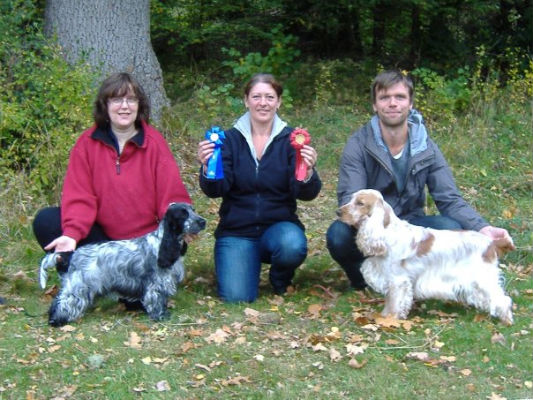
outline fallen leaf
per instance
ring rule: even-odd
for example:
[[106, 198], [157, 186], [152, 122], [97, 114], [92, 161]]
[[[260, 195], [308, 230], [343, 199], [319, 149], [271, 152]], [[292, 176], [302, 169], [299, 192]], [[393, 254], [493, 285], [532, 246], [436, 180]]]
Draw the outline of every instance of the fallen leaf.
[[53, 345], [55, 346], [50, 346], [48, 349], [48, 351], [49, 353], [53, 353], [60, 349], [62, 347], [59, 345]]
[[317, 368], [317, 369], [321, 370], [325, 367], [324, 366], [322, 362], [316, 362], [312, 364], [312, 366]]
[[245, 308], [244, 313], [246, 316], [251, 317], [258, 317], [260, 314], [260, 312], [251, 308]]
[[137, 392], [141, 393], [139, 392], [144, 392], [146, 390], [143, 383], [141, 383], [141, 384], [133, 388], [133, 391]]
[[326, 335], [326, 339], [329, 341], [337, 340], [341, 339], [342, 335], [338, 327], [332, 327], [330, 332]]
[[327, 351], [328, 349], [321, 343], [317, 343], [316, 345], [312, 346], [312, 350], [316, 352], [321, 351]]
[[200, 329], [191, 328], [187, 333], [188, 336], [191, 337], [199, 337], [204, 335], [204, 331]]
[[152, 361], [151, 357], [150, 356], [146, 356], [148, 357], [145, 357], [141, 359], [142, 363], [146, 365], [150, 365]]
[[197, 363], [196, 365], [195, 363], [195, 367], [202, 369], [203, 369], [208, 372], [211, 372], [211, 368], [205, 365]]
[[380, 316], [379, 316], [375, 318], [375, 323], [383, 327], [389, 328], [392, 327], [397, 328], [401, 326], [400, 320], [391, 316], [384, 317]]
[[341, 360], [342, 359], [342, 355], [336, 349], [332, 348], [330, 348], [329, 354], [331, 362], [337, 362]]
[[76, 327], [67, 324], [59, 328], [62, 332], [72, 332], [76, 330]]
[[349, 360], [348, 365], [352, 368], [356, 369], [360, 369], [364, 367], [367, 363], [367, 359], [363, 360], [360, 364], [355, 358], [353, 358]]
[[310, 315], [314, 318], [316, 318], [320, 316], [320, 312], [323, 308], [322, 305], [318, 304], [312, 304], [308, 306], [307, 310]]
[[496, 344], [494, 343], [499, 343], [503, 345], [505, 344], [506, 340], [503, 334], [497, 332], [493, 334], [493, 335], [491, 338], [491, 343]]
[[507, 400], [507, 398], [505, 397], [503, 397], [496, 393], [492, 392], [491, 395], [486, 399], [493, 400]]
[[241, 336], [241, 337], [236, 338], [234, 342], [236, 344], [241, 345], [246, 343], [247, 341], [246, 342], [246, 338], [245, 336]]
[[249, 383], [251, 382], [249, 377], [245, 376], [241, 376], [239, 375], [232, 378], [227, 379], [222, 381], [222, 385], [226, 386], [231, 385], [235, 385], [240, 386], [243, 382], [245, 383]]
[[137, 349], [141, 349], [141, 339], [136, 332], [132, 331], [130, 334], [128, 341], [124, 342], [124, 346], [125, 345], [129, 347]]
[[411, 352], [404, 356], [408, 359], [412, 359], [420, 361], [427, 361], [429, 360], [429, 356], [427, 352]]
[[464, 376], [470, 376], [472, 372], [470, 369], [463, 369], [459, 371], [461, 372], [460, 373]]
[[164, 391], [168, 391], [171, 389], [169, 383], [165, 380], [164, 380], [156, 383], [155, 387], [157, 391], [161, 392]]
[[352, 344], [348, 344], [347, 343], [346, 348], [348, 355], [352, 355], [353, 356], [359, 354], [363, 354], [365, 350], [363, 346], [359, 346]]
[[190, 350], [195, 348], [195, 344], [191, 341], [186, 341], [188, 342], [183, 343], [180, 347], [181, 352], [184, 353], [188, 352]]
[[446, 362], [454, 362], [456, 361], [456, 357], [454, 356], [440, 356], [439, 359]]
[[256, 354], [253, 358], [259, 362], [263, 362], [264, 360], [264, 356], [259, 354], [257, 356]]
[[212, 343], [220, 344], [225, 342], [229, 335], [229, 334], [222, 329], [219, 328], [205, 339], [207, 342]]

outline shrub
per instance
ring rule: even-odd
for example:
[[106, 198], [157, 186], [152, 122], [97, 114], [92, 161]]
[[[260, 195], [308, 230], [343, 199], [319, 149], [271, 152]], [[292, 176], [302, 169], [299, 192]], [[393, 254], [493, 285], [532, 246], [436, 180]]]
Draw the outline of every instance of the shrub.
[[90, 124], [91, 102], [94, 95], [93, 78], [88, 68], [82, 65], [72, 67], [65, 62], [58, 47], [49, 43], [42, 33], [42, 23], [31, 1], [17, 0], [1, 4], [0, 9], [0, 84], [3, 89], [0, 94], [0, 174], [7, 179], [0, 181], [0, 187], [5, 189], [10, 177], [22, 173], [29, 177], [28, 188], [34, 194], [48, 193], [57, 195], [64, 171], [69, 150], [79, 132]]

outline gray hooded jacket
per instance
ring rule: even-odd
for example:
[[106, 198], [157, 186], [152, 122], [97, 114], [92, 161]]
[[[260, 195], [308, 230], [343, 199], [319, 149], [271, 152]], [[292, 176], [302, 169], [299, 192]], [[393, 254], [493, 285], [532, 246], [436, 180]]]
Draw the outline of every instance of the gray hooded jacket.
[[428, 136], [420, 114], [413, 109], [408, 119], [409, 129], [409, 148], [410, 154], [405, 185], [401, 193], [398, 192], [390, 159], [390, 154], [382, 139], [377, 116], [359, 130], [350, 136], [344, 149], [340, 164], [337, 195], [339, 207], [349, 202], [352, 194], [358, 190], [371, 188], [380, 191], [399, 217], [406, 220], [425, 215], [424, 210], [426, 195], [426, 186], [441, 215], [449, 217], [460, 223], [464, 229], [479, 230], [489, 224], [463, 199], [456, 186], [452, 173], [439, 148]]

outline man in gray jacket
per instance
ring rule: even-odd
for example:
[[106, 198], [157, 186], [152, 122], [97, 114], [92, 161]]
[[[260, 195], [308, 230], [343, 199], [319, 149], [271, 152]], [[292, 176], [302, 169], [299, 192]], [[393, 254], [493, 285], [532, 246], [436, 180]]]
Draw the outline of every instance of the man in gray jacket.
[[[494, 239], [510, 237], [507, 230], [491, 226], [462, 198], [456, 186], [450, 169], [437, 145], [429, 138], [421, 116], [413, 107], [414, 88], [411, 79], [398, 71], [386, 71], [377, 75], [371, 87], [373, 107], [375, 114], [369, 122], [349, 138], [342, 155], [337, 189], [338, 205], [341, 206], [349, 202], [353, 193], [361, 189], [374, 189], [380, 191], [385, 199], [391, 206], [398, 217], [408, 221], [412, 224], [437, 229], [461, 229], [476, 230]], [[359, 270], [365, 256], [355, 246], [356, 229], [336, 219], [329, 228], [326, 236], [328, 248], [333, 259], [338, 262], [345, 271], [353, 288], [362, 290], [366, 285]], [[429, 216], [425, 215], [426, 186], [441, 215]]]

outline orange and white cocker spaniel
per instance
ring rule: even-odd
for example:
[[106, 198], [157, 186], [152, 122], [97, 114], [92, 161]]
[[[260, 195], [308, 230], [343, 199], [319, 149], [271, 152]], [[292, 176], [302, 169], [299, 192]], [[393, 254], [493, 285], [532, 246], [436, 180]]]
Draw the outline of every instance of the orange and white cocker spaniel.
[[378, 190], [364, 189], [353, 194], [350, 202], [340, 208], [337, 213], [341, 221], [357, 228], [356, 243], [361, 252], [367, 257], [362, 265], [361, 270], [365, 280], [375, 291], [385, 295], [385, 305], [382, 315], [403, 319], [407, 317], [415, 299], [435, 299], [456, 301], [490, 313], [509, 326], [513, 323], [512, 299], [504, 293], [498, 257], [503, 252], [514, 249], [513, 241], [507, 240], [494, 241], [486, 235], [473, 231], [436, 230], [413, 225], [399, 219]]

